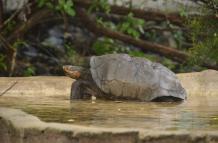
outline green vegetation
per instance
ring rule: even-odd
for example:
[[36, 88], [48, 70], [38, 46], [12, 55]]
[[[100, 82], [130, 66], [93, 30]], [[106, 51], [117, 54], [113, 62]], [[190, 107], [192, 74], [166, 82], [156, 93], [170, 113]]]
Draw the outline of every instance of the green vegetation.
[[218, 21], [217, 17], [218, 11], [217, 12], [218, 1], [216, 0], [209, 0], [207, 1], [202, 1], [205, 5], [205, 7], [202, 11], [203, 16], [197, 16], [193, 17], [190, 19], [188, 19], [188, 23], [187, 25], [191, 31], [190, 33], [192, 42], [193, 43], [193, 47], [189, 49], [189, 54], [191, 55], [189, 59], [189, 64], [192, 66], [201, 66], [206, 64], [207, 65], [217, 66], [218, 62], [218, 35], [217, 37], [218, 31]]
[[26, 68], [24, 72], [24, 76], [32, 76], [36, 74], [35, 71], [36, 70], [35, 67], [31, 66], [30, 66]]
[[[23, 69], [17, 71], [23, 71], [19, 75], [29, 76], [36, 75], [38, 66], [46, 65], [44, 61], [48, 62], [52, 68], [55, 65], [62, 65], [66, 63], [80, 63], [80, 57], [85, 56], [98, 55], [114, 53], [126, 53], [132, 56], [139, 57], [143, 57], [153, 61], [162, 63], [172, 70], [179, 72], [183, 72], [201, 70], [210, 67], [216, 70], [218, 62], [218, 30], [217, 9], [218, 1], [214, 0], [204, 1], [205, 5], [205, 9], [201, 14], [193, 16], [189, 14], [185, 8], [181, 8], [176, 15], [171, 16], [166, 13], [150, 11], [148, 12], [135, 8], [130, 0], [128, 7], [120, 6], [121, 12], [119, 11], [119, 7], [114, 7], [109, 4], [108, 0], [94, 0], [90, 1], [68, 0], [37, 0], [36, 3], [32, 2], [27, 3], [33, 10], [29, 13], [24, 10], [16, 11], [8, 16], [4, 15], [5, 19], [0, 24], [0, 42], [3, 43], [0, 47], [0, 74], [4, 74], [11, 75], [16, 68], [19, 68], [19, 61], [24, 62]], [[45, 37], [40, 37], [41, 35], [34, 31], [35, 27], [42, 25], [46, 28], [52, 28], [49, 26], [60, 25], [60, 19], [62, 20], [64, 35], [59, 39], [63, 38], [62, 49], [58, 49], [54, 46], [49, 46], [43, 45], [41, 40]], [[72, 41], [77, 33], [68, 31], [72, 25], [81, 29], [81, 31], [87, 31], [95, 35], [90, 45], [82, 45], [88, 40], [82, 40], [77, 43]], [[38, 47], [37, 51], [41, 59], [37, 59], [26, 50], [35, 51], [29, 47], [32, 47], [30, 39], [34, 39], [34, 48]], [[88, 17], [74, 16], [81, 14], [79, 9], [83, 9]], [[169, 52], [164, 50], [173, 48], [175, 53], [165, 54]], [[26, 57], [22, 55], [24, 52], [32, 56]], [[42, 10], [49, 10], [50, 14], [46, 15], [47, 13]], [[23, 14], [24, 19], [18, 19]], [[177, 53], [183, 53], [179, 57]], [[174, 57], [178, 56], [179, 61]], [[40, 28], [37, 30], [45, 30]], [[43, 55], [39, 53], [43, 51]], [[144, 17], [142, 13], [147, 16]], [[27, 67], [26, 65], [32, 65]], [[57, 69], [53, 71], [55, 73]]]
[[93, 0], [91, 5], [90, 6], [88, 12], [89, 10], [89, 13], [94, 12], [98, 11], [96, 12], [103, 11], [108, 14], [110, 11], [111, 10], [110, 7], [108, 0]]
[[[66, 52], [66, 56], [65, 54], [67, 61], [66, 59], [66, 63], [72, 64], [75, 65], [81, 65], [85, 62], [84, 61], [83, 62], [84, 58], [76, 52], [74, 45], [73, 45], [70, 43], [66, 43], [64, 46]], [[62, 66], [61, 64], [60, 66]]]
[[103, 38], [99, 39], [94, 43], [92, 49], [93, 47], [94, 51], [96, 54], [97, 55], [109, 54], [114, 53], [129, 53], [127, 52], [131, 50], [130, 49], [126, 47], [121, 43], [117, 41], [110, 38]]
[[45, 6], [51, 9], [53, 9], [57, 11], [63, 12], [71, 16], [75, 16], [74, 4], [72, 0], [58, 0], [57, 3], [53, 2], [49, 0], [38, 0], [37, 3], [40, 8]]
[[0, 54], [0, 70], [5, 70], [3, 71], [7, 70], [7, 67], [5, 61], [5, 56], [2, 54]]
[[192, 33], [193, 48], [190, 49], [191, 59], [190, 57], [191, 64], [195, 64], [200, 65], [203, 63], [211, 63], [215, 65], [218, 63], [218, 24], [217, 19], [213, 19], [213, 18], [210, 19], [203, 17], [199, 18], [196, 18], [190, 21], [190, 29], [192, 29]]
[[133, 13], [129, 13], [128, 15], [124, 17], [123, 21], [118, 24], [117, 26], [117, 30], [127, 34], [135, 38], [138, 38], [142, 35], [140, 34], [144, 34], [144, 28], [143, 30], [144, 24], [145, 22], [141, 19], [134, 18], [134, 17]]

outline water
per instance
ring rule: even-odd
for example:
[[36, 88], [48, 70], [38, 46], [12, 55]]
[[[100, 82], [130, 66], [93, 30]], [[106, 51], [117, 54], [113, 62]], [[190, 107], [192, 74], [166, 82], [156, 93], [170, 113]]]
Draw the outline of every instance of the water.
[[153, 103], [131, 102], [125, 102], [103, 101], [98, 100], [94, 102], [90, 101], [75, 101], [71, 102], [67, 99], [63, 98], [51, 98], [45, 97], [35, 98], [37, 97], [31, 98], [21, 97], [17, 98], [13, 97], [0, 97], [0, 106], [5, 107], [11, 107], [21, 109], [29, 113], [39, 117], [41, 120], [49, 122], [57, 122], [75, 124], [90, 126], [111, 127], [144, 128], [142, 129], [173, 130], [218, 130], [218, 96], [210, 96], [208, 97], [200, 95], [189, 96], [188, 100], [184, 102], [180, 103]]

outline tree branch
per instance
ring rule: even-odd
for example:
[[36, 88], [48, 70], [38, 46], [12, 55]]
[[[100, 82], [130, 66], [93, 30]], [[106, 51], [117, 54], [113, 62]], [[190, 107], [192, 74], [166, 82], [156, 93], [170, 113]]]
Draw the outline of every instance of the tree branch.
[[0, 32], [3, 24], [3, 18], [4, 12], [3, 14], [4, 10], [3, 8], [3, 4], [2, 0], [0, 0]]
[[[122, 6], [112, 5], [111, 6], [111, 13], [112, 13], [120, 15], [126, 15], [131, 12], [132, 13], [133, 13], [136, 18], [139, 18], [147, 20], [161, 21], [165, 20], [169, 20], [170, 22], [180, 26], [182, 26], [184, 21], [182, 17], [177, 13], [171, 13], [165, 14], [161, 12], [153, 11], [148, 11], [141, 9], [135, 9]], [[76, 6], [79, 6], [85, 8], [89, 8], [89, 6], [93, 3], [89, 0], [74, 0]]]
[[7, 66], [8, 65], [7, 69], [9, 74], [9, 76], [13, 76], [12, 75], [14, 71], [16, 61], [16, 57], [17, 51], [15, 48], [13, 48], [11, 44], [0, 34], [0, 42], [2, 45], [6, 50], [7, 56], [8, 54], [7, 59], [7, 64], [8, 62]]
[[31, 29], [31, 28], [39, 23], [40, 23], [41, 20], [50, 16], [51, 14], [50, 10], [46, 9], [41, 9], [39, 10], [30, 17], [26, 22], [22, 23], [15, 28], [16, 29], [11, 35], [10, 37], [9, 35], [8, 41], [13, 41], [18, 38], [20, 37], [24, 37], [22, 36], [25, 35], [26, 32], [29, 32], [27, 31]]
[[142, 49], [143, 50], [145, 50], [160, 54], [161, 55], [163, 55], [169, 58], [177, 61], [181, 63], [182, 63], [187, 60], [188, 56], [186, 53], [179, 51], [175, 49], [171, 48], [158, 44], [146, 41], [141, 40], [139, 39], [135, 39], [129, 36], [119, 32], [113, 31], [112, 31], [109, 29], [101, 26], [96, 23], [96, 20], [94, 20], [89, 17], [92, 17], [88, 15], [83, 8], [81, 8], [77, 7], [76, 9], [78, 17], [79, 17], [84, 26], [86, 26], [88, 29], [89, 30], [99, 36], [103, 36], [101, 35], [107, 36], [114, 39], [117, 39], [126, 43], [133, 45]]
[[26, 32], [27, 32], [35, 25], [40, 22], [41, 19], [49, 17], [50, 11], [45, 9], [41, 9], [43, 10], [39, 10], [35, 13], [25, 22], [18, 25], [15, 29], [15, 31], [10, 34], [9, 38], [5, 39], [0, 33], [0, 41], [5, 49], [8, 56], [7, 55], [8, 70], [9, 76], [12, 76], [16, 63], [16, 56], [17, 52], [16, 48], [14, 48], [12, 47], [13, 43], [19, 38], [24, 36]]
[[14, 87], [18, 82], [16, 81], [6, 89], [1, 93], [0, 92], [0, 96], [2, 96]]
[[[181, 63], [186, 63], [190, 55], [184, 52], [176, 50], [176, 49], [168, 47], [155, 43], [150, 42], [148, 41], [144, 41], [139, 39], [135, 39], [129, 36], [119, 32], [113, 31], [112, 31], [109, 29], [101, 26], [97, 24], [95, 19], [91, 19], [91, 16], [87, 14], [85, 10], [82, 8], [77, 7], [76, 9], [78, 18], [80, 18], [81, 21], [84, 26], [90, 31], [99, 36], [107, 36], [111, 38], [116, 39], [135, 46], [141, 48], [139, 49], [150, 51], [164, 56]], [[204, 63], [203, 62], [202, 66], [212, 69], [218, 70], [218, 66], [216, 65], [212, 65]]]

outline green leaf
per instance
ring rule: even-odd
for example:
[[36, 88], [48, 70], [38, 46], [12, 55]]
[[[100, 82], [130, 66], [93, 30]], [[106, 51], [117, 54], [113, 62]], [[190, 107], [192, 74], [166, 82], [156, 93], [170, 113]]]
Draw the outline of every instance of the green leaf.
[[132, 31], [132, 36], [135, 38], [139, 38], [140, 35], [139, 32], [135, 31]]
[[46, 5], [48, 8], [53, 9], [54, 7], [54, 5], [52, 3], [48, 2], [47, 1]]
[[73, 7], [74, 5], [74, 3], [70, 0], [68, 0], [66, 3], [66, 5], [70, 6], [68, 7]]
[[5, 60], [5, 56], [1, 54], [0, 55], [0, 69], [5, 70], [7, 70], [7, 68], [6, 64], [4, 60]]
[[75, 11], [73, 5], [74, 7], [74, 3], [70, 0], [64, 1], [66, 0], [59, 0], [59, 6], [56, 7], [57, 10], [60, 10], [66, 13], [71, 16], [75, 16]]
[[73, 9], [69, 9], [65, 12], [71, 16], [75, 16], [76, 13], [75, 12]]
[[138, 57], [145, 57], [145, 54], [143, 52], [136, 50], [132, 50], [134, 51], [130, 51], [127, 53], [131, 56]]
[[63, 7], [64, 3], [65, 5], [65, 0], [60, 0], [58, 1], [59, 5]]
[[43, 7], [46, 1], [47, 0], [38, 0], [37, 2], [37, 6], [40, 8]]
[[36, 71], [35, 67], [31, 66], [27, 68], [24, 72], [24, 76], [31, 76], [35, 75], [35, 69]]

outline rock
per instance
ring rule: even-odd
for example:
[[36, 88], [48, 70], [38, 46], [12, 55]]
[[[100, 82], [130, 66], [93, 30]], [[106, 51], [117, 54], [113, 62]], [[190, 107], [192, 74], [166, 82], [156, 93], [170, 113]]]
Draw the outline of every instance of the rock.
[[3, 0], [3, 7], [6, 12], [14, 11], [15, 10], [20, 9], [29, 1], [27, 0]]

